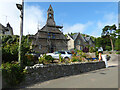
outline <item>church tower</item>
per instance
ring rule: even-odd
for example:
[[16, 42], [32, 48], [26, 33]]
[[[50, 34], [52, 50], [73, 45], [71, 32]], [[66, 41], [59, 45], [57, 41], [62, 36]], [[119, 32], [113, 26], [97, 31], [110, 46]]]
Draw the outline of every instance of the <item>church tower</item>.
[[33, 37], [33, 35], [29, 37], [33, 40], [32, 41], [33, 50], [38, 51], [39, 51], [40, 54], [44, 54], [50, 52], [50, 53], [55, 51], [62, 50], [67, 50], [67, 43], [68, 39], [64, 36], [63, 31], [62, 33], [60, 29], [64, 28], [62, 27], [64, 26], [60, 26], [56, 25], [55, 21], [54, 20], [54, 12], [52, 6], [50, 5], [47, 11], [47, 20], [45, 26], [44, 26], [40, 29], [38, 31]]
[[54, 26], [55, 26], [54, 16], [54, 12], [51, 5], [50, 5], [47, 11], [47, 23], [46, 21], [47, 25]]

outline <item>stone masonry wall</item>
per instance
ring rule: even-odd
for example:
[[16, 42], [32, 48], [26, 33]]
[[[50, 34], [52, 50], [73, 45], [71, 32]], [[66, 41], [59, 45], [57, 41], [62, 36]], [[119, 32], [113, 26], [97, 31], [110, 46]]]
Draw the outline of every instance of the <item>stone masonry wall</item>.
[[102, 60], [101, 62], [94, 62], [84, 63], [68, 64], [57, 64], [47, 65], [37, 64], [33, 66], [24, 68], [29, 72], [26, 74], [26, 80], [20, 85], [24, 86], [22, 85], [28, 85], [33, 84], [38, 82], [42, 82], [48, 80], [55, 79], [61, 77], [67, 76], [80, 74], [86, 72], [95, 70], [103, 68], [105, 68], [105, 64]]

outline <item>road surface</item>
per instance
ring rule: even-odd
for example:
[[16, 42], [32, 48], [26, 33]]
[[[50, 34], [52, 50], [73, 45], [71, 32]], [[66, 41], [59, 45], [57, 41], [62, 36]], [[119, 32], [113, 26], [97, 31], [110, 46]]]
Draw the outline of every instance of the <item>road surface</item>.
[[118, 88], [118, 58], [119, 58], [120, 58], [120, 56], [118, 57], [119, 56], [117, 55], [113, 55], [112, 53], [111, 58], [110, 62], [109, 60], [108, 63], [109, 67], [107, 68], [98, 70], [85, 73], [77, 75], [66, 77], [64, 77], [52, 80], [47, 81], [42, 83], [38, 83], [30, 86], [25, 87], [28, 88]]

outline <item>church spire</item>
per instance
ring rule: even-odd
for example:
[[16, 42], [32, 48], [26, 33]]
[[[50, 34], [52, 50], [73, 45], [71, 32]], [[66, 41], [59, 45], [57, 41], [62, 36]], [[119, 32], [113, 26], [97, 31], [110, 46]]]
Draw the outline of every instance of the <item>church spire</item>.
[[50, 3], [50, 5], [48, 9], [48, 13], [49, 11], [54, 12], [52, 7]]
[[51, 18], [54, 19], [54, 12], [52, 8], [51, 3], [47, 11], [47, 19]]
[[55, 25], [54, 16], [54, 12], [52, 7], [51, 4], [50, 5], [47, 11], [47, 24], [50, 25]]

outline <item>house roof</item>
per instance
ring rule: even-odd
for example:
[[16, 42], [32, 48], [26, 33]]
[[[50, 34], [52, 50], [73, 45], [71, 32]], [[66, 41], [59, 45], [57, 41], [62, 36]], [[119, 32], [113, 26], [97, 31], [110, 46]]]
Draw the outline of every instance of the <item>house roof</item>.
[[91, 41], [90, 40], [94, 43], [93, 39], [89, 36], [90, 37], [84, 37], [84, 38], [86, 41], [87, 42]]
[[76, 39], [79, 34], [80, 33], [77, 33], [73, 35], [73, 36], [69, 34], [68, 34], [73, 40], [77, 40]]
[[63, 33], [58, 29], [60, 28], [52, 27], [51, 27], [47, 25], [44, 25], [46, 26], [42, 26], [44, 27], [37, 31], [41, 31], [54, 33]]
[[90, 38], [91, 39], [93, 43], [93, 41], [91, 37], [83, 37], [80, 33], [76, 33], [76, 34], [73, 35], [73, 36], [69, 34], [68, 34], [73, 40], [77, 40], [76, 39], [78, 36], [80, 34], [81, 38], [86, 42], [89, 42]]
[[7, 27], [3, 26], [0, 22], [0, 29], [4, 31], [9, 31]]
[[88, 42], [90, 39], [90, 37], [83, 37], [86, 42]]

